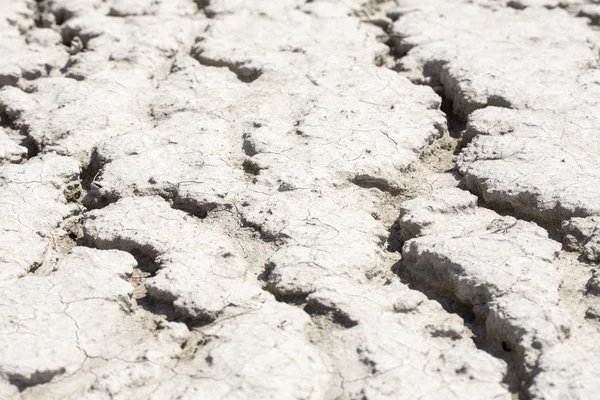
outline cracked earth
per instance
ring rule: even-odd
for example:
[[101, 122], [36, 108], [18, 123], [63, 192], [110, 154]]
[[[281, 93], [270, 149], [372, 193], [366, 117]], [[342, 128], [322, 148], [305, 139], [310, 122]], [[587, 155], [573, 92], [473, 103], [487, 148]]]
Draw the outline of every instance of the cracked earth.
[[593, 399], [600, 389], [600, 1], [591, 0], [0, 0], [0, 399], [356, 399]]

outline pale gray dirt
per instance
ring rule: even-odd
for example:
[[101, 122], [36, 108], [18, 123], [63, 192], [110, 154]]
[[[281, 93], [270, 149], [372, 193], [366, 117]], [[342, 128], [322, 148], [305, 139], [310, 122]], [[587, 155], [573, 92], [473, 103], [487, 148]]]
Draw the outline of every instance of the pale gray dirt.
[[336, 399], [592, 399], [600, 392], [600, 150], [600, 5], [596, 1], [412, 0], [0, 0], [0, 399]]

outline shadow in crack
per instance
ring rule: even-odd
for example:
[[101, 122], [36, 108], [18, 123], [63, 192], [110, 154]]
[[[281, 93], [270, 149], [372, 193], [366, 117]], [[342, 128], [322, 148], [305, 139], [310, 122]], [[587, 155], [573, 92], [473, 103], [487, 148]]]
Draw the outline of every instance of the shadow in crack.
[[460, 120], [457, 115], [453, 113], [453, 103], [451, 100], [439, 93], [442, 100], [440, 109], [446, 116], [447, 126], [450, 137], [457, 139], [461, 139], [462, 133], [466, 127], [466, 123]]
[[0, 113], [0, 126], [9, 137], [19, 145], [27, 149], [27, 159], [34, 157], [39, 154], [40, 150], [38, 144], [34, 142], [30, 136], [28, 136], [27, 131], [25, 127], [19, 127], [9, 116], [3, 109]]

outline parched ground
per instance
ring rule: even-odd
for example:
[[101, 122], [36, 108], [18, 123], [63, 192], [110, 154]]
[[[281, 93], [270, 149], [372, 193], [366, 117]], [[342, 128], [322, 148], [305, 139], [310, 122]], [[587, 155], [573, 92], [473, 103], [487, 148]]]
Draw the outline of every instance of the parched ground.
[[600, 3], [595, 0], [0, 0], [0, 399], [271, 399], [275, 400], [474, 399], [594, 399], [600, 392], [600, 34]]

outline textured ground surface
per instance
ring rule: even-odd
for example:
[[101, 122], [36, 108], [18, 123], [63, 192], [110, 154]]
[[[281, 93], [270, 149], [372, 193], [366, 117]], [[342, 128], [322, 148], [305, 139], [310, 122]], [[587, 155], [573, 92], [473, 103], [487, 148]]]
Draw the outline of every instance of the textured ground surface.
[[592, 399], [600, 392], [600, 32], [600, 3], [594, 0], [251, 0], [0, 0], [0, 399], [355, 399]]

